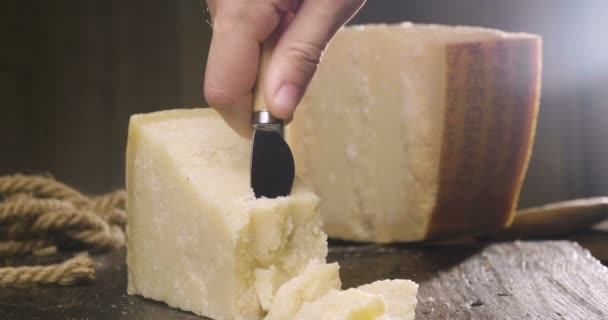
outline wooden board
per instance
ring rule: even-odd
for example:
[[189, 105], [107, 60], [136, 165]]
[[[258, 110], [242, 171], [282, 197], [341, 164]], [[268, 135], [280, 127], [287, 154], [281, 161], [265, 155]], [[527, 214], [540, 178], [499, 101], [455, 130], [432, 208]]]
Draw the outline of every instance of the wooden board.
[[[350, 287], [384, 278], [411, 278], [420, 284], [416, 319], [608, 319], [608, 269], [577, 244], [569, 241], [531, 241], [482, 245], [405, 245], [387, 246], [332, 243], [328, 260], [340, 262], [344, 287]], [[70, 288], [48, 287], [24, 289], [0, 288], [0, 319], [10, 320], [35, 319], [86, 319], [90, 320], [123, 319], [177, 319], [202, 319], [192, 314], [170, 308], [164, 304], [126, 295], [126, 268], [124, 264], [125, 251], [121, 250], [97, 256], [98, 278], [94, 283]]]

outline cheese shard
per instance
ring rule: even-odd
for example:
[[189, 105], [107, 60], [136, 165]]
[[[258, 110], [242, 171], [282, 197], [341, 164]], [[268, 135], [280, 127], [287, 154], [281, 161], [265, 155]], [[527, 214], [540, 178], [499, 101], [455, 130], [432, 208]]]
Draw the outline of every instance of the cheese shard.
[[297, 314], [292, 318], [295, 320], [309, 320], [313, 319], [320, 320], [375, 320], [385, 314], [385, 304], [381, 296], [369, 294], [359, 290], [353, 289], [349, 289], [343, 291], [333, 290], [324, 296], [311, 303], [305, 303]]
[[540, 86], [541, 42], [539, 36], [471, 27], [404, 24], [353, 26], [341, 29], [329, 45], [313, 79], [287, 130], [287, 137], [296, 161], [296, 173], [322, 198], [321, 209], [325, 230], [330, 237], [359, 241], [392, 242], [440, 238], [504, 227], [510, 223], [531, 152], [538, 110]]
[[336, 263], [327, 264], [316, 261], [311, 261], [307, 267], [298, 275], [283, 284], [277, 291], [265, 320], [274, 320], [293, 319], [296, 314], [304, 303], [312, 302], [325, 295], [331, 290], [338, 290], [342, 287], [339, 275], [339, 265]]
[[314, 319], [325, 320], [413, 320], [417, 301], [416, 297], [418, 285], [408, 280], [383, 280], [342, 291], [332, 290], [325, 295], [310, 303], [305, 303], [295, 317], [288, 317], [297, 320]]
[[413, 320], [415, 315], [415, 310], [417, 303], [417, 295], [418, 285], [410, 280], [405, 280], [398, 279], [394, 280], [382, 280], [357, 287], [357, 289], [370, 294], [380, 295], [384, 300], [386, 307], [387, 319], [398, 320]]
[[269, 267], [271, 268], [261, 269], [256, 269], [254, 274], [255, 280], [255, 288], [258, 299], [263, 310], [266, 311], [271, 307], [275, 294], [279, 287], [285, 282], [286, 276], [274, 266]]
[[346, 290], [340, 291], [341, 282], [339, 276], [339, 267], [337, 263], [326, 264], [315, 261], [311, 261], [307, 267], [298, 275], [283, 283], [274, 295], [271, 306], [265, 320], [298, 319], [371, 319], [394, 320], [413, 320], [416, 306], [418, 285], [410, 280], [381, 280]]
[[[318, 197], [296, 180], [290, 196], [273, 199], [256, 199], [249, 187], [249, 166], [250, 142], [234, 133], [213, 109], [192, 109], [168, 111], [131, 116], [127, 152], [127, 187], [128, 241], [127, 245], [128, 293], [164, 302], [169, 305], [217, 320], [246, 319], [260, 319], [264, 314], [256, 292], [256, 286], [278, 286], [284, 281], [300, 273], [311, 260], [324, 261], [327, 253], [327, 239], [321, 228]], [[276, 272], [280, 277], [256, 278], [256, 273], [264, 274], [265, 270], [271, 273]], [[278, 283], [262, 284], [265, 280]]]

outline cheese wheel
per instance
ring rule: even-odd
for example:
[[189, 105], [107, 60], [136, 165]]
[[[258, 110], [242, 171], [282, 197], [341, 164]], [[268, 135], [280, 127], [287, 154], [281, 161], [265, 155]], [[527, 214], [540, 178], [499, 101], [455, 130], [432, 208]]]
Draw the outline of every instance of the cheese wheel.
[[347, 27], [340, 30], [329, 46], [291, 124], [287, 128], [287, 138], [296, 159], [296, 172], [320, 197], [325, 231], [333, 238], [360, 241], [387, 242], [435, 239], [485, 231], [510, 225], [531, 152], [539, 103], [541, 54], [541, 39], [536, 35], [504, 32], [472, 27], [457, 27], [404, 23], [393, 25], [371, 25]]

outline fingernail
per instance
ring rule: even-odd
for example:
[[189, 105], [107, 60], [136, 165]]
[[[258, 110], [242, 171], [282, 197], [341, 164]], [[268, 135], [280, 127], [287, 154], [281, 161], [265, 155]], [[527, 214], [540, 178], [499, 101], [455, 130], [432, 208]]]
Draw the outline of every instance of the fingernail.
[[301, 90], [298, 86], [291, 84], [283, 84], [277, 92], [274, 97], [274, 105], [279, 108], [282, 115], [288, 118], [292, 114], [297, 105], [301, 94]]

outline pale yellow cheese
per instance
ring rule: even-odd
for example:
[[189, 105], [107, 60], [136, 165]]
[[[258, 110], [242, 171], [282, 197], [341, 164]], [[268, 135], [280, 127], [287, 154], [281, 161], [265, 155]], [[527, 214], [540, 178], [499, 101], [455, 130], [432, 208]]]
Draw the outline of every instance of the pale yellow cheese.
[[439, 238], [499, 228], [509, 224], [531, 151], [538, 107], [540, 84], [540, 38], [534, 35], [468, 27], [403, 24], [394, 25], [368, 25], [343, 28], [331, 42], [291, 124], [287, 126], [287, 137], [295, 156], [297, 174], [322, 198], [321, 209], [325, 231], [332, 237], [351, 240], [385, 242]]
[[[140, 295], [217, 320], [246, 319], [259, 319], [264, 315], [256, 287], [278, 287], [281, 283], [298, 274], [313, 260], [324, 261], [327, 251], [326, 235], [321, 228], [317, 197], [296, 179], [291, 196], [274, 199], [256, 199], [249, 185], [249, 166], [250, 142], [234, 133], [214, 110], [195, 109], [170, 111], [131, 116], [127, 154], [127, 187], [128, 241], [127, 245], [128, 293]], [[264, 278], [263, 273], [276, 273], [281, 276]]]
[[416, 304], [416, 284], [403, 280], [381, 281], [340, 292], [339, 264], [325, 262], [327, 251], [327, 237], [321, 228], [318, 198], [296, 179], [291, 196], [274, 199], [255, 199], [248, 182], [250, 142], [236, 135], [213, 110], [192, 109], [168, 111], [133, 116], [130, 121], [127, 154], [127, 185], [128, 241], [127, 245], [128, 293], [140, 295], [217, 320], [244, 319], [365, 319], [410, 320]]
[[255, 280], [255, 288], [258, 299], [263, 310], [266, 312], [270, 309], [276, 292], [281, 285], [286, 281], [287, 277], [284, 273], [273, 266], [269, 268], [261, 269], [256, 269], [254, 274]]
[[357, 287], [357, 289], [367, 293], [381, 296], [386, 306], [386, 320], [390, 319], [395, 320], [413, 320], [415, 315], [415, 310], [417, 303], [417, 295], [418, 285], [410, 280], [404, 280], [399, 279], [395, 280], [382, 280]]
[[300, 275], [285, 283], [277, 293], [277, 296], [269, 313], [265, 320], [293, 319], [300, 320], [314, 319], [319, 320], [414, 320], [416, 300], [418, 285], [408, 280], [382, 280], [343, 291], [339, 290], [339, 279], [337, 285], [330, 285], [336, 283], [337, 267], [331, 268], [329, 264], [321, 265], [316, 264], [314, 269], [309, 269]]
[[300, 309], [303, 304], [312, 302], [325, 295], [331, 290], [338, 290], [342, 287], [339, 275], [339, 267], [337, 263], [325, 264], [318, 261], [311, 261], [309, 265], [298, 275], [286, 282], [277, 290], [268, 313], [264, 320], [273, 320], [292, 319]]
[[375, 320], [386, 314], [385, 304], [381, 296], [377, 295], [369, 294], [363, 291], [355, 289], [349, 289], [343, 291], [333, 290], [322, 297], [311, 303], [305, 303], [293, 319], [298, 320]]

